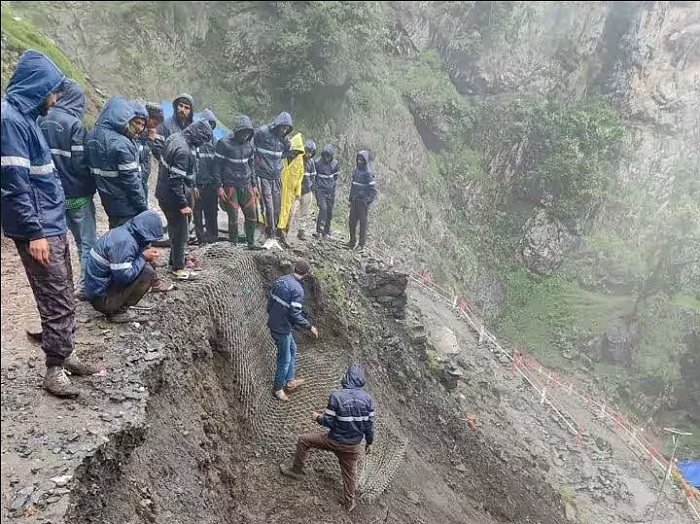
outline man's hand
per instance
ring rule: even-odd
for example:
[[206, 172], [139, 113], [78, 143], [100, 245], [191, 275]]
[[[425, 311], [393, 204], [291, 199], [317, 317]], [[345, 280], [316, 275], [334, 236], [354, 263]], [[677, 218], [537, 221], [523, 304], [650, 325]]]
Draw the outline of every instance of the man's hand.
[[144, 250], [142, 254], [144, 259], [149, 262], [153, 262], [159, 258], [159, 253], [156, 249], [152, 248], [148, 248]]
[[181, 214], [185, 215], [186, 216], [192, 215], [192, 209], [188, 206], [184, 208], [181, 208], [180, 210]]
[[153, 128], [148, 128], [147, 131], [148, 139], [153, 140], [157, 139], [156, 138], [156, 128], [152, 127]]
[[40, 264], [44, 266], [48, 266], [50, 259], [50, 246], [46, 238], [39, 238], [41, 239], [30, 240], [28, 248], [29, 252], [34, 259]]
[[219, 187], [217, 191], [217, 194], [218, 198], [225, 198], [225, 192], [223, 187]]
[[323, 415], [320, 413], [316, 412], [312, 412], [312, 421], [317, 422], [318, 422], [318, 419]]
[[365, 448], [365, 452], [367, 455], [371, 454], [372, 450], [372, 446], [370, 445], [366, 445]]
[[319, 337], [319, 334], [317, 328], [314, 326], [313, 325], [310, 329], [311, 332], [315, 339]]

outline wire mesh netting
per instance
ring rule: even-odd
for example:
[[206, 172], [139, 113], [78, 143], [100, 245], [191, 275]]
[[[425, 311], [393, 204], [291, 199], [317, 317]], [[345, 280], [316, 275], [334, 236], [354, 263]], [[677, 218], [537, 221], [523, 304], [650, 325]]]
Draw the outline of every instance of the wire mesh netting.
[[[254, 256], [223, 244], [215, 244], [205, 249], [202, 261], [207, 270], [206, 277], [192, 284], [201, 290], [196, 296], [202, 296], [202, 306], [211, 320], [210, 339], [219, 351], [229, 356], [239, 397], [248, 418], [253, 439], [264, 446], [279, 460], [291, 460], [299, 434], [324, 430], [310, 420], [312, 411], [321, 411], [325, 408], [329, 393], [334, 389], [338, 389], [347, 365], [348, 341], [337, 339], [315, 344], [313, 348], [306, 348], [303, 340], [297, 340], [296, 377], [306, 379], [306, 384], [292, 394], [289, 402], [283, 403], [275, 399], [272, 393], [272, 382], [275, 369], [276, 349], [267, 329], [267, 314], [266, 309], [269, 284], [262, 275]], [[407, 441], [391, 423], [391, 415], [383, 410], [378, 402], [373, 453], [363, 458], [359, 466], [360, 472], [358, 488], [361, 497], [370, 501], [383, 493], [391, 481], [404, 457]], [[329, 471], [338, 470], [335, 457], [332, 453], [316, 452], [311, 455], [310, 465]], [[366, 389], [371, 393], [371, 385]]]

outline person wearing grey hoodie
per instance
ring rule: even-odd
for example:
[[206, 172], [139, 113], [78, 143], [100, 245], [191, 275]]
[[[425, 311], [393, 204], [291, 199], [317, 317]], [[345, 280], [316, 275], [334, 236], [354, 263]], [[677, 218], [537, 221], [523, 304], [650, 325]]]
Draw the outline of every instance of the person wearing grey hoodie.
[[187, 93], [182, 93], [175, 98], [172, 103], [173, 111], [173, 115], [163, 122], [157, 127], [155, 139], [151, 146], [151, 150], [155, 158], [159, 161], [166, 139], [172, 134], [181, 132], [193, 122], [194, 98]]
[[276, 245], [277, 225], [281, 208], [281, 182], [282, 160], [291, 151], [291, 145], [289, 137], [293, 129], [292, 116], [286, 112], [281, 112], [272, 123], [262, 126], [256, 130], [252, 142], [254, 151], [255, 169], [260, 186], [264, 208], [266, 241], [263, 247], [269, 249]]

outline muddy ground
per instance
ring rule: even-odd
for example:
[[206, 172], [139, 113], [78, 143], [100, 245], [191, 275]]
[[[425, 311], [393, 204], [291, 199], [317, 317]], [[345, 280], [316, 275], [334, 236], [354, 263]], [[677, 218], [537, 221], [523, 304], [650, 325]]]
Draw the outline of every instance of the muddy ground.
[[[246, 252], [227, 253], [224, 265], [214, 251], [198, 252], [205, 266], [199, 283], [183, 283], [171, 295], [150, 297], [159, 307], [130, 325], [111, 325], [82, 302], [77, 307], [76, 349], [84, 359], [105, 365], [107, 376], [75, 379], [84, 392], [77, 401], [58, 400], [44, 393], [40, 386], [44, 365], [40, 348], [26, 339], [25, 330], [39, 328], [31, 293], [11, 242], [2, 242], [2, 517], [27, 522], [115, 523], [168, 522], [468, 522], [642, 522], [647, 517], [655, 479], [611, 437], [603, 450], [584, 445], [582, 450], [539, 406], [532, 393], [492, 355], [478, 348], [470, 331], [448, 309], [413, 287], [407, 318], [398, 321], [392, 309], [373, 300], [365, 271], [367, 258], [349, 255], [334, 243], [296, 245], [296, 254], [312, 259], [319, 278], [308, 285], [308, 309], [323, 334], [318, 341], [300, 338], [300, 374], [327, 358], [328, 368], [359, 359], [365, 366], [380, 414], [385, 413], [393, 433], [378, 431], [378, 439], [392, 434], [406, 443], [405, 453], [388, 488], [379, 496], [363, 501], [349, 518], [341, 511], [339, 474], [333, 463], [315, 459], [308, 478], [298, 484], [279, 477], [278, 464], [287, 460], [297, 430], [309, 431], [307, 397], [278, 416], [287, 422], [262, 428], [240, 378], [249, 373], [235, 356], [253, 354], [259, 370], [272, 369], [264, 361], [270, 349], [269, 335], [247, 316], [242, 332], [233, 332], [234, 339], [247, 341], [239, 348], [226, 347], [223, 332], [246, 303], [257, 316], [263, 316], [265, 285], [284, 270], [290, 256], [262, 253], [251, 263]], [[434, 362], [426, 361], [419, 332], [424, 324], [433, 347], [450, 347], [466, 374], [455, 391], [446, 391]], [[660, 513], [666, 522], [687, 522], [681, 506], [667, 500]], [[268, 398], [257, 397], [253, 406], [275, 415]], [[468, 413], [476, 414], [478, 429], [471, 429], [463, 418]], [[227, 310], [227, 323], [218, 318], [217, 310]], [[257, 271], [244, 275], [240, 268], [255, 267]], [[323, 396], [314, 399], [323, 408]]]

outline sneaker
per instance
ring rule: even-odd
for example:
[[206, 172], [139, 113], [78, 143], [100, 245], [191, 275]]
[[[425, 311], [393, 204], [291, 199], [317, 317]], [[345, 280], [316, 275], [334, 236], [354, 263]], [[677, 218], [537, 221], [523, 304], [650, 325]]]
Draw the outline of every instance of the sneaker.
[[247, 247], [248, 250], [255, 251], [261, 250], [264, 248], [254, 243], [252, 244], [248, 244]]
[[297, 389], [302, 386], [305, 382], [305, 380], [303, 379], [294, 379], [290, 381], [289, 381], [286, 386], [287, 391], [291, 392]]
[[305, 230], [299, 230], [297, 236], [299, 240], [305, 241], [307, 240], [307, 236]]
[[267, 238], [262, 246], [263, 249], [271, 250], [274, 245], [275, 241], [273, 238]]
[[280, 464], [280, 472], [282, 475], [295, 480], [302, 480], [304, 477], [304, 473], [296, 471], [293, 467], [288, 467]]
[[284, 251], [284, 249], [276, 239], [273, 239], [273, 242], [272, 247], [277, 249], [281, 251]]
[[137, 316], [132, 310], [128, 309], [121, 309], [114, 313], [106, 316], [108, 321], [114, 323], [127, 323], [136, 320]]
[[94, 365], [81, 361], [74, 350], [68, 358], [64, 362], [64, 370], [71, 375], [78, 376], [91, 376], [99, 373], [101, 369]]
[[174, 289], [176, 286], [172, 283], [168, 282], [167, 283], [160, 280], [156, 281], [151, 287], [149, 291], [151, 293], [163, 293], [168, 292]]
[[62, 398], [77, 398], [81, 392], [76, 387], [72, 385], [62, 366], [48, 366], [46, 372], [42, 385], [44, 389], [53, 395]]
[[195, 280], [196, 278], [193, 273], [187, 270], [183, 269], [179, 269], [172, 272], [172, 276], [178, 280], [183, 280], [181, 281], [190, 280]]
[[284, 401], [289, 401], [289, 398], [284, 391], [284, 389], [281, 389], [274, 392], [275, 397], [279, 400]]
[[155, 304], [146, 300], [141, 299], [137, 304], [129, 307], [132, 309], [138, 311], [147, 311], [151, 310], [155, 308]]

